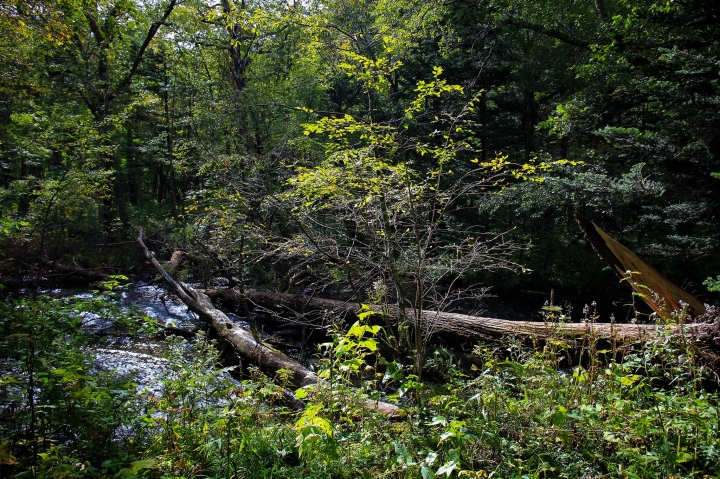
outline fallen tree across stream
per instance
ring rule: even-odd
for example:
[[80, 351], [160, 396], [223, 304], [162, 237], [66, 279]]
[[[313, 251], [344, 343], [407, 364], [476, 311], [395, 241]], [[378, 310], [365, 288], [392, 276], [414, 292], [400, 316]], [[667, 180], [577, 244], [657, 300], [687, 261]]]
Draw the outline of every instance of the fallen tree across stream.
[[[233, 347], [240, 355], [251, 360], [263, 369], [274, 371], [285, 369], [291, 371], [295, 385], [302, 386], [316, 383], [320, 380], [311, 370], [266, 345], [248, 331], [236, 326], [226, 315], [212, 304], [210, 298], [223, 301], [226, 307], [240, 313], [239, 306], [246, 299], [253, 307], [253, 312], [267, 312], [285, 321], [325, 328], [329, 321], [350, 324], [358, 320], [359, 305], [352, 303], [296, 294], [231, 289], [219, 290], [199, 290], [177, 282], [167, 273], [144, 243], [141, 229], [137, 240], [147, 259], [179, 298], [213, 328], [222, 340]], [[461, 340], [471, 344], [481, 340], [495, 340], [512, 335], [542, 341], [555, 337], [569, 340], [590, 338], [611, 340], [614, 344], [627, 344], [659, 338], [663, 325], [600, 323], [591, 322], [563, 323], [517, 321], [437, 311], [427, 311], [422, 314], [424, 324], [420, 326], [430, 329], [433, 334], [456, 344]], [[714, 317], [712, 322], [700, 322], [669, 327], [671, 333], [689, 338], [713, 361], [719, 359], [720, 343], [720, 320]], [[392, 415], [397, 406], [385, 403], [380, 403], [373, 406], [380, 411]], [[399, 307], [388, 306], [383, 309], [392, 318], [399, 318]], [[381, 307], [372, 305], [371, 309], [378, 311], [375, 319], [380, 319]], [[412, 310], [406, 310], [406, 317], [413, 317]]]
[[[218, 335], [221, 341], [229, 345], [243, 357], [249, 359], [263, 369], [273, 371], [284, 369], [291, 372], [294, 384], [301, 387], [321, 382], [315, 373], [281, 353], [267, 346], [253, 336], [250, 332], [235, 326], [225, 313], [214, 307], [209, 298], [201, 291], [176, 281], [169, 275], [144, 243], [141, 227], [137, 240], [147, 259], [165, 281], [169, 287], [186, 305], [189, 309], [199, 315]], [[389, 416], [396, 416], [398, 408], [393, 404], [368, 400], [366, 405], [370, 408]]]
[[[458, 341], [476, 342], [482, 340], [494, 340], [512, 335], [544, 341], [552, 337], [561, 337], [565, 339], [580, 339], [589, 337], [612, 340], [619, 345], [658, 338], [663, 325], [603, 323], [584, 322], [580, 323], [556, 323], [533, 321], [517, 321], [427, 310], [423, 315], [426, 326], [438, 336], [454, 343]], [[358, 320], [359, 304], [297, 294], [251, 291], [247, 290], [242, 293], [238, 289], [203, 290], [208, 297], [222, 301], [225, 306], [236, 310], [243, 293], [255, 310], [271, 313], [278, 317], [320, 327], [326, 325], [329, 320], [340, 323], [351, 324]], [[672, 334], [683, 334], [704, 346], [712, 347], [715, 351], [720, 350], [720, 323], [716, 320], [712, 323], [695, 323], [671, 327]], [[394, 318], [400, 317], [398, 307], [389, 306], [384, 309]], [[413, 317], [413, 312], [409, 308], [406, 312], [407, 317]], [[370, 305], [373, 310], [382, 311], [380, 306]]]

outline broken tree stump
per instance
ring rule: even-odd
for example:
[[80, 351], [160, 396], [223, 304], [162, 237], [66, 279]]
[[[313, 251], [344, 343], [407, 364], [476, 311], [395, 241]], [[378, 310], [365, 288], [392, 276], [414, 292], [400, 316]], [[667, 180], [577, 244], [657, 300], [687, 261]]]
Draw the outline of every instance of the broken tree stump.
[[656, 313], [662, 318], [668, 319], [674, 311], [678, 313], [686, 311], [690, 317], [694, 318], [705, 313], [706, 309], [704, 304], [692, 295], [679, 287], [641, 259], [626, 247], [611, 237], [599, 227], [578, 213], [574, 217], [595, 250], [611, 267], [622, 278], [626, 280], [635, 291], [648, 305]]

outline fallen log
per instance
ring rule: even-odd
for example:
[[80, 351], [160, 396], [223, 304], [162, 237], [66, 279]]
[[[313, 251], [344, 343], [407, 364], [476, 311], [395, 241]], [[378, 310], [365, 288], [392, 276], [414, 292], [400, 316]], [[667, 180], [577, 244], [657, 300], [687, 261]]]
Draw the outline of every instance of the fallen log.
[[[467, 341], [494, 340], [511, 335], [534, 338], [541, 341], [560, 336], [567, 339], [581, 339], [587, 337], [612, 340], [618, 343], [629, 343], [657, 338], [665, 325], [601, 323], [592, 322], [572, 323], [556, 323], [533, 321], [517, 321], [436, 311], [425, 311], [423, 324], [438, 336], [450, 341], [463, 340]], [[296, 321], [323, 327], [331, 320], [339, 323], [350, 324], [358, 320], [357, 314], [359, 309], [356, 304], [296, 294], [264, 292], [247, 290], [242, 293], [257, 310], [271, 312], [281, 318], [297, 318]], [[673, 334], [683, 334], [700, 342], [713, 345], [718, 349], [720, 322], [712, 323], [695, 323], [671, 327]], [[242, 294], [236, 289], [203, 291], [210, 297], [219, 299], [231, 307]], [[399, 317], [398, 307], [390, 307], [386, 310], [394, 317]], [[382, 311], [378, 305], [369, 305], [374, 311]], [[406, 315], [412, 318], [412, 311], [406, 310]]]
[[51, 270], [66, 275], [72, 275], [80, 277], [90, 281], [105, 281], [108, 279], [109, 275], [95, 270], [83, 268], [78, 266], [67, 265], [45, 258], [41, 262]]
[[[292, 373], [293, 383], [301, 387], [321, 382], [315, 373], [277, 351], [256, 340], [250, 332], [235, 326], [231, 320], [221, 311], [214, 307], [207, 295], [185, 284], [176, 282], [164, 269], [144, 243], [142, 227], [140, 228], [137, 241], [147, 259], [168, 285], [173, 292], [186, 304], [189, 309], [197, 314], [214, 329], [222, 341], [228, 344], [242, 356], [251, 360], [260, 367], [266, 370], [275, 371], [282, 369], [288, 370]], [[389, 416], [397, 415], [397, 405], [382, 402], [368, 401], [368, 407]]]

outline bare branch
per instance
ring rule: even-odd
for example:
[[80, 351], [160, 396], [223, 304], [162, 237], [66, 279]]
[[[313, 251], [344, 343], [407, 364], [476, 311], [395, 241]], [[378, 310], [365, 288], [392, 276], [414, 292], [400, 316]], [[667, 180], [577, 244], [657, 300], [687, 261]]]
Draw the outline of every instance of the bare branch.
[[177, 0], [171, 0], [162, 15], [160, 19], [152, 23], [147, 33], [143, 42], [137, 52], [134, 58], [130, 68], [126, 74], [118, 84], [114, 90], [114, 91], [109, 94], [110, 99], [114, 98], [125, 88], [130, 85], [135, 74], [144, 57], [145, 52], [151, 42], [155, 37], [161, 26], [164, 25], [167, 19], [174, 9], [177, 3]]

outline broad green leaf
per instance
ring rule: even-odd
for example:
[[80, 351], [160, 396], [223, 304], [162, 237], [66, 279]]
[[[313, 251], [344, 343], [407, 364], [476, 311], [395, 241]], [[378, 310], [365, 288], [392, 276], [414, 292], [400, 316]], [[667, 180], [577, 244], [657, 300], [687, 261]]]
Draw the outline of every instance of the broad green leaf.
[[444, 476], [448, 477], [451, 475], [452, 471], [456, 469], [458, 464], [454, 461], [449, 461], [437, 470], [436, 474], [437, 476], [446, 475]]

